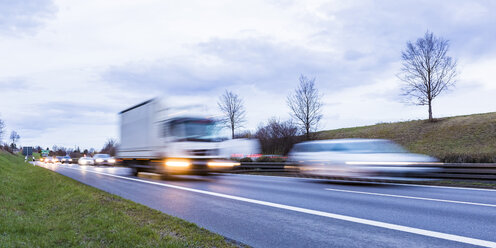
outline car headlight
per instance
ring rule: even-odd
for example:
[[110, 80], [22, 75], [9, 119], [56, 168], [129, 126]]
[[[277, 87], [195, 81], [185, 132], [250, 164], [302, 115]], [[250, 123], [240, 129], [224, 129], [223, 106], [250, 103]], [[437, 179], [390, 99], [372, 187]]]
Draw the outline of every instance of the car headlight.
[[110, 163], [114, 163], [117, 161], [114, 159], [109, 159], [108, 162]]
[[69, 159], [69, 161], [72, 161], [72, 159]]
[[99, 158], [98, 157], [95, 161], [99, 163], [105, 161], [103, 159]]
[[241, 163], [233, 162], [221, 162], [211, 161], [213, 162], [209, 162], [206, 164], [210, 167], [230, 167], [239, 166], [240, 164]]

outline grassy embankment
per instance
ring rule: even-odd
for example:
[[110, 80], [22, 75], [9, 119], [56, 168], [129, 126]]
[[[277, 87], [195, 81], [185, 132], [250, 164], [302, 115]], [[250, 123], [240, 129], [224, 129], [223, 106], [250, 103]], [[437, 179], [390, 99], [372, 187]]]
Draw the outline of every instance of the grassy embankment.
[[238, 245], [221, 236], [200, 228], [196, 225], [113, 195], [88, 186], [71, 179], [48, 170], [25, 163], [22, 157], [10, 155], [0, 151], [0, 247], [105, 247], [109, 246], [114, 247], [233, 247]]
[[341, 129], [324, 131], [318, 133], [319, 139], [356, 138], [381, 138], [393, 140], [404, 146], [411, 151], [431, 155], [439, 158], [445, 162], [496, 162], [496, 112], [491, 113], [478, 114], [437, 119], [436, 123], [425, 120], [421, 120], [393, 123], [385, 123], [368, 126]]

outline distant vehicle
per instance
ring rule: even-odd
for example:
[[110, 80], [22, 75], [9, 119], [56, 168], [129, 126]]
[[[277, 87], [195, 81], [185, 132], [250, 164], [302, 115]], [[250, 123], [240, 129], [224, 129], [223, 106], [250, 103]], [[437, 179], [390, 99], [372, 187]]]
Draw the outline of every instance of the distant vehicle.
[[82, 157], [78, 159], [78, 164], [81, 165], [93, 165], [94, 163], [94, 159], [91, 157]]
[[237, 139], [234, 139], [223, 141], [220, 146], [220, 155], [227, 158], [237, 158], [235, 159], [250, 158], [255, 159], [261, 156], [260, 152], [261, 148], [260, 142], [256, 139], [250, 139], [241, 138]]
[[116, 161], [115, 158], [112, 157], [108, 154], [95, 154], [93, 157], [95, 166], [96, 165], [115, 165]]
[[62, 163], [62, 158], [63, 160], [64, 156], [56, 156], [57, 161]]
[[60, 161], [63, 163], [72, 163], [72, 159], [71, 157], [66, 155], [66, 156], [61, 157]]
[[304, 174], [317, 175], [335, 177], [362, 178], [387, 177], [407, 177], [413, 174], [426, 173], [437, 169], [431, 165], [435, 165], [437, 161], [435, 158], [425, 155], [411, 153], [392, 141], [381, 139], [338, 139], [334, 140], [325, 140], [304, 142], [294, 145], [289, 154], [289, 159], [292, 163], [300, 166], [300, 170]]
[[60, 161], [58, 157], [52, 157], [51, 162], [54, 163], [59, 163]]
[[54, 163], [54, 158], [52, 157], [45, 157], [43, 161], [45, 163]]
[[143, 171], [165, 174], [205, 174], [215, 171], [223, 171], [232, 169], [237, 163], [229, 160], [230, 152], [220, 153], [225, 145], [217, 134], [217, 121], [211, 118], [201, 117], [202, 111], [199, 116], [193, 110], [175, 109], [162, 102], [160, 98], [156, 98], [129, 108], [120, 112], [120, 143], [117, 154], [117, 158], [124, 166], [133, 167], [136, 173]]

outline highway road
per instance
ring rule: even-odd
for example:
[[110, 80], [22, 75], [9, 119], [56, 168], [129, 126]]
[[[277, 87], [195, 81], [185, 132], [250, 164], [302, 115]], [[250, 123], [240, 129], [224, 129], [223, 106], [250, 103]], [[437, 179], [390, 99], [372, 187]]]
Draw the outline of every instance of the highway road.
[[226, 237], [254, 247], [481, 247], [496, 247], [496, 190], [490, 190], [393, 184], [333, 182], [313, 179], [228, 174], [209, 176], [179, 176], [166, 180], [129, 176], [126, 168], [111, 168], [71, 165], [39, 165], [79, 181], [83, 183], [189, 221]]

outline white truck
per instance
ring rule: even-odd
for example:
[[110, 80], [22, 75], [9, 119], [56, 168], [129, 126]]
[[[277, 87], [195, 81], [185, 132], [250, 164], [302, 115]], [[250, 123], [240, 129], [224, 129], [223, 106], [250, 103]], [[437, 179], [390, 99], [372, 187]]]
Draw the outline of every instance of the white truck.
[[123, 165], [133, 168], [136, 174], [140, 172], [151, 172], [163, 174], [205, 174], [218, 171], [229, 170], [240, 164], [229, 160], [229, 155], [222, 151], [225, 143], [216, 135], [218, 127], [214, 118], [201, 117], [176, 108], [166, 107], [161, 98], [155, 98], [136, 105], [120, 112], [120, 143], [117, 153], [117, 161]]

